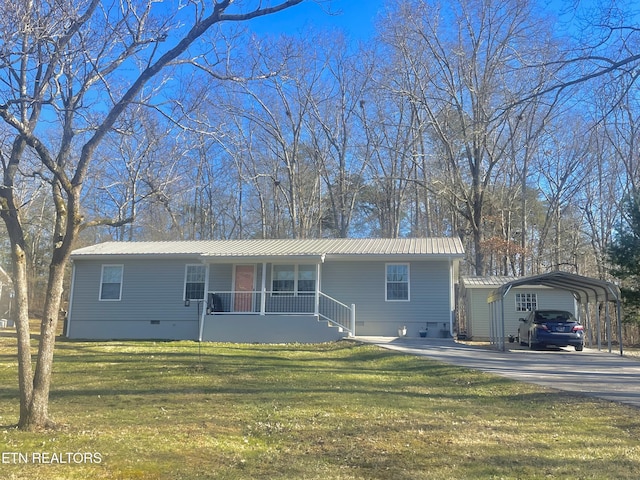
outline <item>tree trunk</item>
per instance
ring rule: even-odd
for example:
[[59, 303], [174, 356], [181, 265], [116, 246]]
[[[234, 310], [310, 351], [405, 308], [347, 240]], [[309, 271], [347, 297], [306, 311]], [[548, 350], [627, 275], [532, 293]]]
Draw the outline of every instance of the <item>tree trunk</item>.
[[484, 248], [483, 241], [484, 243], [483, 223], [484, 199], [480, 185], [481, 181], [478, 174], [473, 178], [473, 190], [471, 194], [472, 200], [471, 205], [469, 205], [470, 215], [470, 223], [473, 233], [475, 256], [475, 274], [478, 276], [484, 276], [486, 271]]
[[52, 369], [53, 357], [61, 299], [63, 288], [65, 258], [57, 258], [51, 264], [45, 305], [41, 323], [39, 347], [35, 373], [33, 381], [33, 390], [27, 416], [23, 427], [28, 430], [51, 426], [48, 411], [48, 403]]
[[22, 227], [16, 215], [4, 215], [4, 219], [11, 242], [12, 252], [13, 273], [12, 278], [15, 297], [12, 314], [16, 325], [18, 358], [18, 376], [20, 392], [20, 418], [18, 424], [21, 429], [26, 425], [33, 391], [33, 377], [31, 355], [31, 343], [29, 323], [28, 277], [27, 258]]
[[24, 231], [20, 220], [18, 203], [15, 198], [14, 180], [18, 170], [19, 160], [24, 150], [25, 142], [18, 138], [13, 145], [10, 160], [4, 171], [3, 185], [0, 189], [0, 216], [4, 221], [11, 245], [12, 263], [13, 270], [12, 277], [15, 297], [11, 313], [16, 325], [17, 337], [18, 369], [18, 378], [20, 393], [20, 416], [18, 424], [21, 429], [26, 423], [33, 390], [33, 377], [31, 355], [31, 343], [29, 321], [28, 259]]
[[[27, 423], [30, 402], [32, 398], [33, 386], [33, 377], [31, 355], [31, 346], [29, 324], [27, 258], [23, 243], [12, 241], [13, 283], [15, 299], [12, 314], [16, 325], [17, 337], [18, 365], [18, 377], [20, 393], [20, 414], [18, 426], [23, 429]], [[11, 239], [16, 235], [22, 238], [22, 230], [20, 225], [9, 227], [12, 222], [6, 222]]]
[[[80, 192], [88, 173], [96, 150], [117, 121], [132, 103], [140, 101], [140, 93], [146, 85], [216, 24], [223, 22], [240, 22], [278, 12], [302, 2], [302, 0], [282, 0], [275, 5], [250, 7], [226, 13], [233, 2], [229, 0], [211, 2], [211, 7], [186, 28], [184, 34], [172, 41], [172, 46], [158, 50], [159, 44], [169, 35], [165, 30], [147, 31], [147, 16], [133, 16], [133, 10], [123, 10], [121, 19], [109, 17], [104, 38], [101, 29], [95, 30], [94, 14], [101, 4], [100, 0], [91, 0], [80, 14], [53, 16], [40, 4], [28, 5], [27, 14], [17, 16], [19, 24], [13, 26], [13, 15], [6, 16], [2, 25], [12, 34], [6, 35], [6, 49], [15, 53], [3, 59], [3, 103], [0, 107], [0, 118], [16, 135], [10, 158], [0, 154], [0, 165], [3, 170], [3, 183], [0, 187], [0, 216], [4, 220], [11, 241], [17, 330], [20, 395], [20, 414], [19, 427], [28, 431], [49, 426], [48, 404], [55, 340], [66, 263], [80, 228]], [[40, 339], [36, 370], [32, 372], [30, 344], [27, 263], [24, 232], [19, 215], [20, 202], [14, 197], [14, 180], [33, 171], [46, 180], [52, 178], [53, 196], [56, 212], [53, 250], [40, 333]], [[71, 143], [75, 133], [74, 122], [79, 118], [93, 117], [97, 120], [102, 114], [90, 108], [86, 99], [122, 89], [123, 94], [108, 109], [91, 134], [85, 130], [76, 144]], [[146, 67], [126, 85], [104, 85], [105, 89], [91, 90], [132, 59], [146, 48], [150, 52]], [[57, 117], [60, 122], [54, 129], [63, 133], [53, 142], [59, 150], [55, 153], [35, 134], [44, 106], [63, 112]], [[21, 173], [18, 168], [27, 144], [41, 163], [43, 171], [29, 163]], [[112, 26], [111, 20], [127, 25], [132, 38], [125, 38], [123, 50], [110, 57], [113, 46], [122, 43], [125, 29], [113, 26], [113, 36], [108, 36]], [[87, 70], [76, 76], [73, 71], [78, 62], [95, 54], [97, 59]], [[94, 39], [84, 42], [95, 35], [96, 51], [92, 50]], [[64, 81], [60, 79], [59, 72], [66, 72]], [[122, 226], [122, 220], [110, 225]], [[46, 49], [48, 55], [37, 55]], [[42, 173], [46, 169], [51, 176]]]

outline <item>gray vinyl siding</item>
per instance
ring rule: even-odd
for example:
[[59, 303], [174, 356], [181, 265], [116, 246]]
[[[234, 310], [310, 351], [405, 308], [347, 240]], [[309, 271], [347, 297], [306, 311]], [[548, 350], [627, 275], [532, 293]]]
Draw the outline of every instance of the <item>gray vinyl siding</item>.
[[[209, 291], [214, 292], [228, 292], [234, 290], [234, 269], [236, 264], [232, 263], [214, 263], [209, 265]], [[242, 262], [237, 265], [255, 265], [254, 289], [258, 292], [261, 288], [262, 263], [256, 263]], [[270, 263], [267, 268], [267, 271], [270, 272]], [[271, 289], [270, 288], [267, 283], [267, 290]]]
[[[72, 338], [115, 339], [161, 338], [166, 339], [198, 339], [200, 314], [205, 305], [193, 300], [187, 308], [184, 303], [185, 265], [199, 263], [190, 259], [132, 258], [105, 256], [104, 260], [76, 258], [74, 262], [73, 295], [70, 300], [68, 335]], [[347, 305], [356, 304], [356, 335], [396, 336], [400, 327], [407, 326], [407, 336], [418, 337], [418, 330], [429, 327], [429, 337], [437, 337], [448, 331], [452, 312], [450, 260], [398, 261], [391, 256], [384, 260], [342, 260], [328, 259], [320, 265], [320, 291]], [[272, 325], [256, 314], [241, 326], [239, 321], [247, 316], [211, 318], [207, 316], [204, 326], [206, 339], [239, 338], [236, 334], [251, 324], [261, 325], [266, 338], [273, 342], [273, 332], [281, 332], [281, 327], [288, 325], [286, 330], [299, 332], [288, 324], [293, 318], [271, 318]], [[410, 267], [409, 301], [385, 301], [387, 263], [406, 263]], [[101, 270], [104, 264], [123, 264], [122, 293], [120, 301], [99, 301]], [[208, 265], [207, 291], [228, 292], [233, 290], [234, 262], [222, 263], [215, 262]], [[335, 331], [316, 330], [307, 324], [309, 335], [299, 337], [320, 341], [341, 336]], [[256, 262], [255, 277], [255, 290], [261, 290], [263, 264]], [[272, 262], [266, 264], [266, 290], [271, 291]], [[289, 261], [283, 258], [282, 264], [314, 264], [312, 260], [297, 259]], [[224, 318], [231, 323], [225, 335], [221, 330]], [[251, 339], [260, 337], [259, 328], [251, 333]], [[278, 297], [269, 297], [267, 301], [278, 300]]]
[[[407, 326], [407, 336], [418, 336], [418, 330], [429, 325], [429, 336], [440, 336], [443, 330], [448, 330], [451, 316], [450, 270], [449, 261], [439, 261], [405, 262], [391, 261], [343, 261], [327, 262], [322, 265], [321, 291], [347, 305], [356, 304], [356, 335], [397, 336], [399, 327]], [[386, 263], [408, 263], [410, 267], [410, 301], [385, 301]]]
[[209, 286], [208, 290], [213, 292], [220, 291], [229, 291], [233, 290], [232, 280], [233, 274], [233, 264], [211, 264], [209, 272]]
[[[103, 262], [76, 260], [74, 267], [74, 291], [70, 307], [69, 334], [70, 338], [147, 338], [198, 339], [198, 302], [191, 302], [190, 307], [185, 307], [184, 300], [185, 264], [190, 263], [183, 260], [131, 260], [123, 262], [107, 259]], [[102, 264], [124, 264], [122, 280], [122, 294], [120, 301], [99, 301], [99, 295]]]

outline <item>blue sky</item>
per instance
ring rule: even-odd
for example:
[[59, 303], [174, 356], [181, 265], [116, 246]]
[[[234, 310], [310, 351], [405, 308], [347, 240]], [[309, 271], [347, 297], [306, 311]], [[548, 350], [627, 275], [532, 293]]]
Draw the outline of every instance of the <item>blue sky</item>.
[[[311, 0], [305, 0], [300, 4], [274, 15], [252, 20], [247, 26], [258, 33], [269, 33], [277, 35], [283, 33], [296, 33], [311, 27], [317, 30], [343, 29], [351, 38], [363, 40], [371, 36], [374, 31], [374, 24], [377, 13], [385, 4], [385, 0], [335, 0], [323, 6], [319, 5]], [[333, 15], [325, 12], [329, 7]]]
[[[311, 27], [317, 30], [343, 29], [348, 37], [355, 40], [365, 40], [374, 34], [376, 17], [379, 11], [383, 9], [387, 2], [383, 0], [319, 0], [320, 5], [313, 0], [304, 0], [302, 3], [277, 14], [252, 20], [246, 25], [249, 29], [261, 34], [267, 33], [277, 35], [287, 33], [300, 33]], [[572, 25], [576, 20], [576, 9], [583, 11], [595, 7], [597, 0], [536, 0], [538, 7], [548, 12], [559, 16], [558, 29], [573, 29]], [[562, 21], [570, 23], [564, 25]], [[331, 14], [325, 10], [330, 10]]]

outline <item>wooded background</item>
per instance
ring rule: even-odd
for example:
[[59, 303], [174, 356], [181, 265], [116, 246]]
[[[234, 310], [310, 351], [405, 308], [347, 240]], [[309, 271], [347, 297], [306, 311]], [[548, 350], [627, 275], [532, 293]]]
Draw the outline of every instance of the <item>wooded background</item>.
[[[625, 218], [622, 201], [640, 186], [640, 98], [638, 94], [638, 11], [632, 2], [567, 2], [551, 12], [542, 2], [512, 0], [444, 2], [391, 0], [379, 16], [373, 38], [356, 41], [342, 32], [293, 27], [288, 35], [256, 35], [250, 23], [219, 26], [209, 40], [148, 84], [104, 138], [83, 188], [84, 226], [76, 247], [107, 240], [145, 240], [344, 237], [460, 236], [467, 252], [462, 274], [532, 275], [558, 269], [610, 280], [605, 249]], [[27, 237], [32, 296], [46, 280], [52, 244], [56, 244], [51, 174], [34, 157], [32, 164], [23, 162], [16, 190]], [[122, 86], [118, 77], [105, 78], [102, 93], [79, 104], [87, 132], [110, 94], [115, 96]], [[47, 126], [46, 115], [37, 132], [54, 145], [63, 134], [54, 120]], [[6, 159], [13, 136], [0, 134], [0, 147]], [[10, 271], [10, 248], [0, 248], [0, 264]], [[63, 106], [50, 109], [52, 118], [63, 114]]]

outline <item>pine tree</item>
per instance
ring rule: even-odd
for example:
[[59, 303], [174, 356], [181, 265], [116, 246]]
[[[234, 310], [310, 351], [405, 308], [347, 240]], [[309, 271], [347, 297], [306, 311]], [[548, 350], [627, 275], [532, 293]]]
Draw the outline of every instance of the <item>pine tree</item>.
[[624, 311], [624, 322], [640, 323], [640, 192], [636, 191], [624, 202], [624, 219], [614, 236], [614, 240], [607, 251], [611, 265], [611, 274], [620, 279]]

